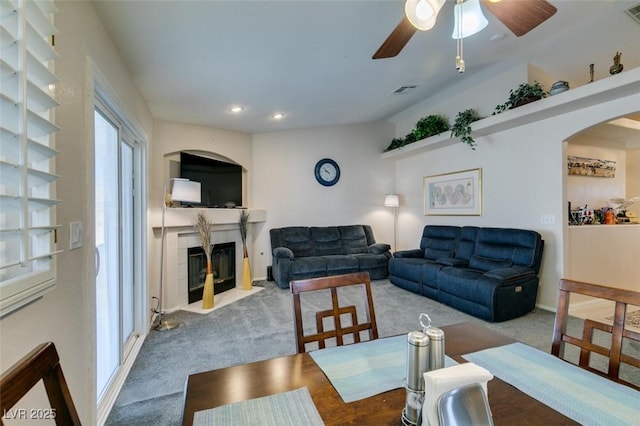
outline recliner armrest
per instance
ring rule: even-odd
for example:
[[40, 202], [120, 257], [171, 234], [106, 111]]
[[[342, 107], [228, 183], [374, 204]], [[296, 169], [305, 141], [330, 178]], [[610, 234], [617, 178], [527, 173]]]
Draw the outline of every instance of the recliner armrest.
[[273, 250], [273, 253], [274, 257], [279, 258], [287, 258], [293, 260], [295, 256], [291, 249], [290, 249], [286, 247], [278, 247]]
[[377, 243], [370, 245], [368, 248], [369, 253], [378, 254], [382, 254], [389, 251], [392, 247], [388, 244], [384, 243]]
[[483, 275], [488, 278], [489, 278], [505, 283], [516, 281], [522, 278], [529, 276], [535, 275], [535, 273], [532, 269], [520, 266], [514, 266], [506, 268], [499, 268], [488, 271]]
[[470, 264], [469, 263], [466, 259], [454, 258], [440, 258], [436, 260], [436, 263], [447, 266], [460, 267], [466, 267]]
[[411, 249], [413, 250], [409, 250], [397, 251], [393, 253], [393, 256], [397, 258], [424, 258], [424, 250], [420, 249]]

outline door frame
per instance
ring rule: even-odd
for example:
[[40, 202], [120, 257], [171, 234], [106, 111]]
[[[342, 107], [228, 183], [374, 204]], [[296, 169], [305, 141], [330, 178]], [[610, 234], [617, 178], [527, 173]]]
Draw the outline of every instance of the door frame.
[[[147, 245], [148, 233], [147, 229], [148, 151], [148, 138], [141, 125], [120, 98], [91, 58], [86, 57], [87, 70], [85, 85], [87, 100], [85, 114], [89, 131], [88, 138], [90, 171], [94, 170], [95, 153], [94, 148], [94, 112], [96, 108], [106, 108], [131, 135], [134, 149], [135, 184], [134, 195], [134, 252], [136, 256], [134, 263], [134, 297], [136, 308], [134, 315], [134, 333], [136, 337], [123, 357], [120, 367], [106, 390], [98, 402], [96, 381], [91, 379], [92, 387], [93, 401], [97, 401], [96, 406], [96, 416], [97, 424], [104, 424], [150, 328], [149, 307], [147, 277], [148, 252]], [[96, 339], [93, 335], [91, 339], [92, 357], [92, 375], [95, 379], [97, 364]], [[89, 275], [92, 281], [91, 302], [95, 308], [95, 272]], [[94, 185], [94, 177], [90, 176], [90, 199], [95, 200]], [[92, 204], [88, 220], [93, 224], [95, 220], [95, 212]], [[92, 330], [96, 329], [95, 316], [92, 317]], [[93, 260], [93, 250], [91, 250], [91, 263]], [[95, 246], [95, 237], [90, 236]]]

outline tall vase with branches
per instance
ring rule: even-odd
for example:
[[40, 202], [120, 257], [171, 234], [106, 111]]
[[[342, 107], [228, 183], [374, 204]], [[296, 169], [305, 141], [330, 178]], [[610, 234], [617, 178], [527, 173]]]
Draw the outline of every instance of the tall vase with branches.
[[211, 236], [212, 224], [204, 213], [200, 212], [196, 217], [194, 226], [197, 231], [200, 245], [205, 254], [207, 261], [207, 272], [203, 292], [202, 305], [203, 309], [209, 309], [214, 307], [214, 292], [213, 267], [211, 247], [213, 241]]
[[243, 209], [240, 211], [239, 222], [239, 227], [243, 248], [243, 290], [251, 290], [252, 286], [252, 281], [251, 272], [248, 254], [247, 244], [248, 222], [250, 214], [247, 210]]

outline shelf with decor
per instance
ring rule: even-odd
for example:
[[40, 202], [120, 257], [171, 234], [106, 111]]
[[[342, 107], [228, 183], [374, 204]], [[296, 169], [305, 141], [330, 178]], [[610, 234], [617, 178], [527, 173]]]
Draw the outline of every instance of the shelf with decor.
[[[614, 100], [640, 92], [640, 67], [557, 94], [531, 103], [523, 106], [481, 119], [471, 124], [472, 135], [476, 138], [500, 132], [541, 120], [575, 111], [589, 106]], [[381, 154], [382, 159], [396, 160], [412, 156], [421, 153], [454, 145], [460, 143], [459, 139], [450, 137], [450, 130], [438, 135], [417, 141]]]

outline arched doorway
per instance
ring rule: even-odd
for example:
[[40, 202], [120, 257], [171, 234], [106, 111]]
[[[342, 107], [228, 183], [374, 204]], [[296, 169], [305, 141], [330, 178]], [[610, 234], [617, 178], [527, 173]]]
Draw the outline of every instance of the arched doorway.
[[[640, 225], [631, 223], [636, 219], [618, 220], [618, 225], [603, 225], [598, 212], [607, 207], [617, 207], [617, 203], [611, 202], [611, 197], [629, 199], [640, 195], [640, 113], [634, 113], [600, 123], [574, 135], [565, 141], [565, 157], [570, 158], [602, 160], [610, 162], [610, 166], [615, 168], [615, 172], [609, 173], [605, 177], [590, 175], [570, 175], [564, 170], [565, 205], [574, 209], [587, 207], [587, 220], [580, 220], [580, 213], [574, 212], [573, 217], [578, 220], [571, 224], [568, 210], [565, 236], [564, 277], [616, 287], [640, 290], [640, 285], [635, 278], [640, 275], [640, 266], [634, 259], [640, 258]], [[628, 209], [630, 214], [640, 216], [640, 202]]]

